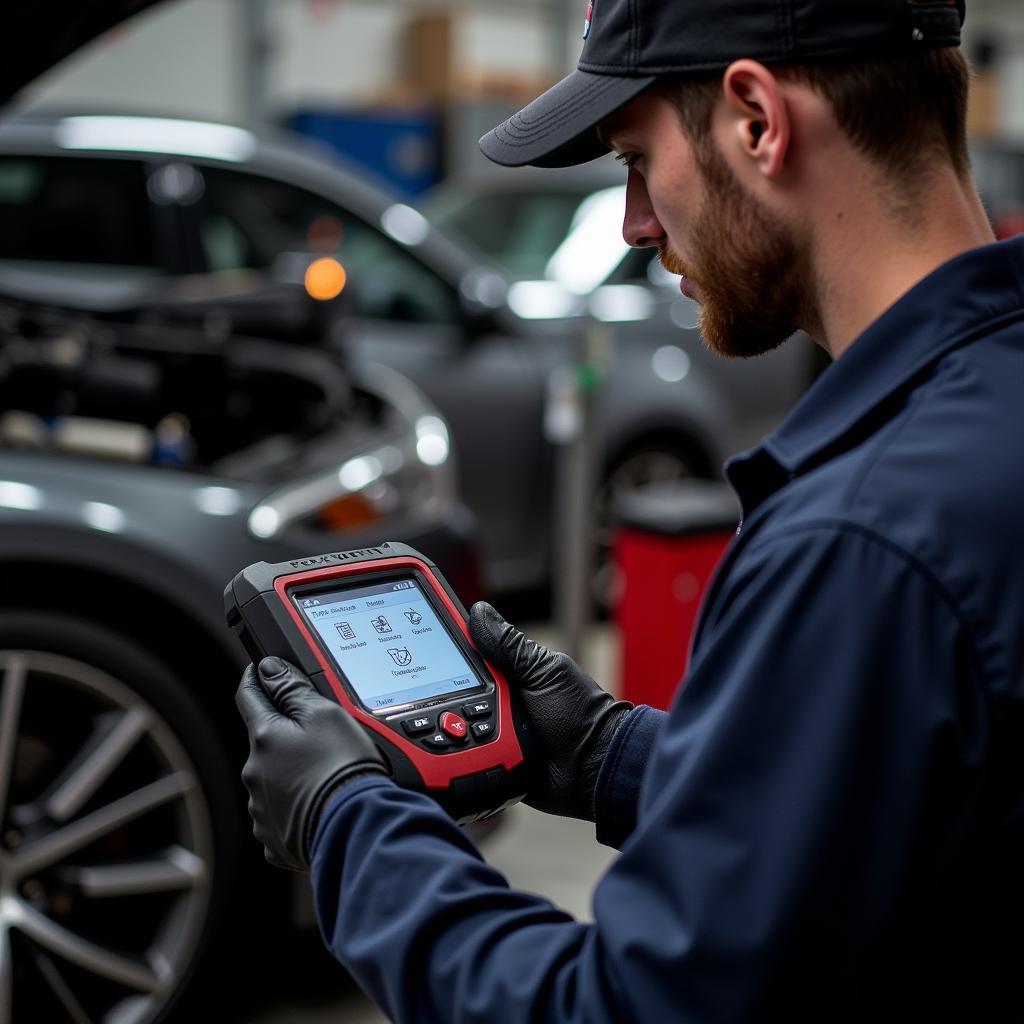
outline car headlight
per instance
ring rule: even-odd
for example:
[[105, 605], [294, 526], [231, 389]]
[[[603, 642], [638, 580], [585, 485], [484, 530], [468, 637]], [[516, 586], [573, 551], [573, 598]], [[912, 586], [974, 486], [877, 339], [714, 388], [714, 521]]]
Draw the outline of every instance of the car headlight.
[[255, 536], [264, 539], [274, 538], [293, 523], [335, 532], [371, 526], [396, 513], [435, 519], [455, 498], [454, 467], [448, 425], [409, 382], [394, 371], [374, 368], [372, 389], [387, 408], [389, 422], [377, 436], [378, 444], [346, 453], [330, 467], [288, 484], [264, 498], [249, 514], [248, 527]]

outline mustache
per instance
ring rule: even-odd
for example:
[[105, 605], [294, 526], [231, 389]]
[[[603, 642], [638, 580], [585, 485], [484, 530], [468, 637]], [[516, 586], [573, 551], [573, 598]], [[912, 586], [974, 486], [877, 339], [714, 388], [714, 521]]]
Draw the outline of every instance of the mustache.
[[664, 245], [659, 248], [658, 257], [664, 269], [669, 273], [690, 278], [691, 276], [687, 265], [678, 254], [676, 254], [668, 245]]

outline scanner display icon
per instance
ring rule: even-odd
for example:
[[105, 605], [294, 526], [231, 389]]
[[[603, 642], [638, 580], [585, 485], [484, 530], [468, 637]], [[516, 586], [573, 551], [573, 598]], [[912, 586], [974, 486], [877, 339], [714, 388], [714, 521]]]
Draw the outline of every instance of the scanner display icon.
[[396, 664], [402, 667], [408, 666], [412, 660], [412, 656], [408, 648], [388, 648], [388, 652]]

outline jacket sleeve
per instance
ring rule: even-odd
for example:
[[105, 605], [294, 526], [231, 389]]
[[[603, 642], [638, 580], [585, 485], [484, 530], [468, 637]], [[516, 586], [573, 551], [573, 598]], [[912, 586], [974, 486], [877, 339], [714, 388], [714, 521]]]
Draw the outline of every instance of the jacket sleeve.
[[617, 730], [607, 751], [599, 773], [595, 789], [595, 820], [597, 840], [604, 845], [619, 849], [635, 828], [641, 787], [647, 764], [659, 734], [668, 716], [664, 712], [645, 706], [639, 706], [629, 713]]
[[[321, 929], [331, 949], [390, 1018], [400, 1022], [589, 1022], [668, 1020], [678, 1023], [821, 1019], [823, 1006], [840, 1007], [870, 972], [924, 850], [934, 857], [945, 836], [969, 827], [972, 762], [982, 757], [985, 709], [961, 621], [934, 581], [901, 553], [862, 533], [823, 529], [765, 541], [735, 566], [705, 625], [686, 686], [661, 731], [645, 772], [635, 827], [594, 895], [594, 925], [577, 923], [539, 897], [511, 890], [431, 800], [376, 778], [344, 788], [321, 821], [314, 844], [313, 881]], [[952, 791], [959, 799], [945, 807], [943, 794]]]

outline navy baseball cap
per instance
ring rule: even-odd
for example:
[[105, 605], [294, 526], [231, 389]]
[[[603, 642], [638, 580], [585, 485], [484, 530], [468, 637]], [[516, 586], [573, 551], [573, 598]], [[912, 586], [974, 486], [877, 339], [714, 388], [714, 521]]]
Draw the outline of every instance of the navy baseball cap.
[[589, 0], [584, 30], [584, 46], [577, 70], [482, 138], [479, 145], [488, 159], [506, 166], [565, 167], [593, 160], [608, 151], [595, 132], [600, 121], [644, 91], [660, 77], [723, 71], [737, 58], [752, 58], [771, 66], [861, 57], [868, 59], [908, 54], [928, 48], [959, 46], [966, 0]]

